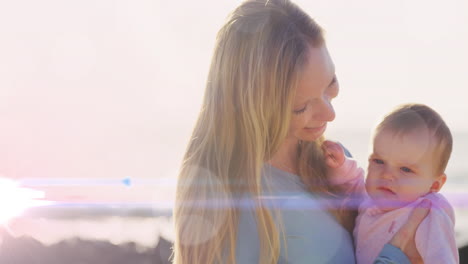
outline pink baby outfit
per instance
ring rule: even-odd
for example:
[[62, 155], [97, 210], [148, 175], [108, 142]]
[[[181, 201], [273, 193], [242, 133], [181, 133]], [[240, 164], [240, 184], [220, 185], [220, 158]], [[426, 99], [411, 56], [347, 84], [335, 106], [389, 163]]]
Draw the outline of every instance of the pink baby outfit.
[[340, 168], [332, 170], [329, 175], [331, 183], [337, 185], [349, 195], [355, 196], [361, 194], [362, 202], [359, 207], [359, 215], [356, 220], [356, 224], [353, 232], [356, 249], [356, 260], [357, 264], [369, 264], [373, 262], [385, 244], [389, 242], [394, 235], [407, 220], [412, 210], [424, 199], [429, 199], [431, 202], [431, 209], [428, 215], [419, 226], [416, 232], [415, 240], [416, 246], [425, 264], [443, 264], [459, 263], [459, 257], [455, 239], [454, 227], [455, 219], [453, 209], [446, 199], [439, 193], [431, 193], [419, 198], [411, 204], [401, 208], [386, 212], [381, 211], [366, 194], [364, 184], [363, 170], [357, 166], [356, 162], [348, 158]]

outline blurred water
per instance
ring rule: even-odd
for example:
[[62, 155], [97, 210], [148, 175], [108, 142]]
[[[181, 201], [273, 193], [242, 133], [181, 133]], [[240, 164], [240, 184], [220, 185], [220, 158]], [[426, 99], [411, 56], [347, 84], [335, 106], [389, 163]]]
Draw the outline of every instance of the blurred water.
[[144, 247], [149, 248], [153, 247], [158, 244], [160, 237], [173, 242], [174, 236], [172, 222], [172, 218], [166, 216], [154, 217], [113, 216], [112, 216], [110, 217], [102, 217], [78, 219], [54, 219], [25, 217], [17, 220], [10, 226], [10, 230], [15, 237], [25, 236], [29, 236], [39, 241], [45, 245], [51, 245], [67, 239], [79, 238], [86, 240], [94, 240], [107, 241], [117, 245], [132, 242]]

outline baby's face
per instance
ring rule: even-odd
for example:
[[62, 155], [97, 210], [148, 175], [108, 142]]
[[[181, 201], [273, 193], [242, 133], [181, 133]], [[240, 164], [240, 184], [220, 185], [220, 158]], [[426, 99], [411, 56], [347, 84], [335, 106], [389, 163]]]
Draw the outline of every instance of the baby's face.
[[434, 152], [435, 143], [433, 142], [432, 137], [427, 131], [422, 130], [409, 133], [396, 135], [393, 131], [389, 131], [381, 130], [374, 136], [373, 149], [369, 159], [368, 172], [366, 180], [366, 189], [369, 195], [381, 209], [390, 210], [404, 206], [414, 201], [418, 198], [431, 192], [436, 192], [441, 188], [445, 181], [445, 174], [437, 175], [436, 166], [438, 161]]

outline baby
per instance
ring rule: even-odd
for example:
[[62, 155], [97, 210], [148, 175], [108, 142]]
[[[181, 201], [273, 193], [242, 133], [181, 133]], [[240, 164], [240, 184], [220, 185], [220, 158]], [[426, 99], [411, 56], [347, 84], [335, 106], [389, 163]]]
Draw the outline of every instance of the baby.
[[425, 198], [431, 201], [431, 209], [429, 214], [418, 227], [415, 238], [416, 247], [424, 263], [460, 263], [454, 235], [454, 213], [453, 209], [446, 199], [438, 192], [442, 187], [446, 180], [445, 170], [452, 150], [452, 138], [450, 130], [440, 116], [433, 110], [425, 105], [417, 104], [407, 104], [398, 107], [384, 118], [376, 128], [373, 137], [372, 151], [369, 160], [367, 175], [364, 187], [363, 170], [358, 168], [355, 161], [345, 157], [343, 149], [339, 144], [329, 141], [323, 142], [323, 147], [329, 172], [329, 180], [350, 197], [361, 194], [365, 197], [359, 207], [359, 212], [353, 234], [356, 248], [356, 259], [358, 264], [372, 263], [382, 248], [393, 236], [406, 221], [411, 211]]

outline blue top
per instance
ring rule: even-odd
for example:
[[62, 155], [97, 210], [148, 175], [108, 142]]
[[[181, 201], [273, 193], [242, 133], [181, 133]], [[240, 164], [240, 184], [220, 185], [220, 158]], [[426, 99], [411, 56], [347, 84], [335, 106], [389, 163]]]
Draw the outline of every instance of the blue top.
[[[352, 237], [336, 220], [326, 209], [320, 201], [320, 197], [308, 191], [298, 176], [278, 169], [266, 163], [262, 171], [263, 183], [264, 201], [278, 209], [281, 218], [285, 237], [280, 238], [281, 245], [279, 263], [297, 264], [302, 263], [355, 263], [355, 258]], [[254, 212], [248, 203], [244, 203], [240, 214], [236, 252], [236, 259], [239, 264], [259, 263], [259, 241]], [[386, 245], [375, 263], [410, 263], [405, 255], [397, 248], [390, 245]]]

